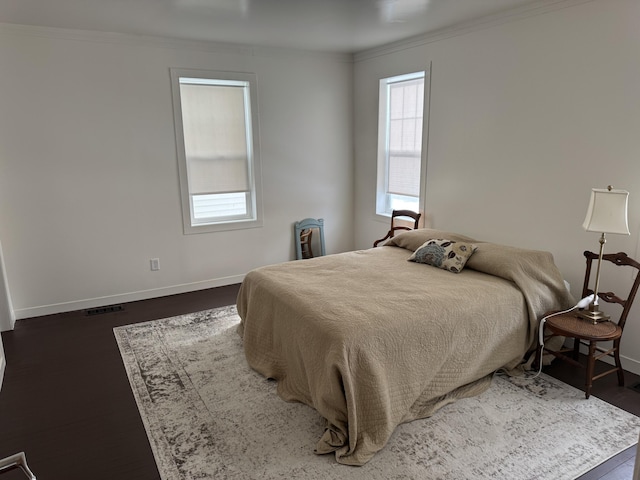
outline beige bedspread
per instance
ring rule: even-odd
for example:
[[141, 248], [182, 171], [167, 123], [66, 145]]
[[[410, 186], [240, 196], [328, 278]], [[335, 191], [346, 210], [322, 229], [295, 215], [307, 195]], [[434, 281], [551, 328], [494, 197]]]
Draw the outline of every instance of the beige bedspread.
[[278, 381], [278, 393], [284, 400], [302, 402], [315, 408], [326, 420], [326, 429], [315, 448], [317, 453], [334, 452], [338, 463], [362, 465], [384, 446], [398, 424], [431, 415], [440, 407], [461, 397], [479, 394], [489, 386], [491, 373], [503, 367], [511, 368], [517, 365], [535, 340], [537, 320], [546, 310], [567, 308], [572, 302], [551, 254], [479, 242], [478, 248], [461, 273], [456, 274], [430, 266], [406, 261], [412, 251], [430, 238], [468, 239], [451, 233], [423, 229], [401, 234], [382, 247], [263, 267], [249, 273], [242, 284], [237, 303], [241, 322], [238, 328], [249, 365], [261, 374]]

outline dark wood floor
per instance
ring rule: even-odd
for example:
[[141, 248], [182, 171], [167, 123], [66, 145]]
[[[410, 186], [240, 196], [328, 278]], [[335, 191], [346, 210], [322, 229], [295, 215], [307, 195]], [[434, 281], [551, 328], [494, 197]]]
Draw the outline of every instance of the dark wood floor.
[[[31, 468], [39, 480], [160, 480], [140, 416], [129, 385], [112, 329], [117, 326], [173, 316], [235, 303], [238, 285], [234, 285], [190, 293], [124, 304], [124, 310], [95, 316], [88, 316], [82, 311], [19, 320], [14, 331], [2, 333], [7, 363], [3, 386], [0, 392], [0, 459], [24, 450]], [[594, 383], [593, 395], [640, 416], [640, 393], [629, 388], [618, 387], [614, 375]], [[636, 448], [631, 448], [582, 477], [582, 480], [631, 480]], [[546, 372], [581, 389], [583, 380], [580, 372], [555, 362]], [[25, 478], [14, 471], [1, 476], [3, 480]], [[640, 381], [640, 377], [628, 373], [627, 385]]]

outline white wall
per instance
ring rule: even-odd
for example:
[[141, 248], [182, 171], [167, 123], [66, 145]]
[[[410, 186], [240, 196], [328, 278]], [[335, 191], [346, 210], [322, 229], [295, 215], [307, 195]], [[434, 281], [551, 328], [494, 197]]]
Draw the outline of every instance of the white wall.
[[[0, 331], [9, 330], [13, 328], [15, 322], [15, 318], [6, 274], [4, 258], [1, 242], [0, 245]], [[0, 370], [2, 365], [4, 356], [3, 355], [1, 340], [0, 341]]]
[[[4, 264], [4, 260], [1, 243], [0, 245], [0, 331], [8, 330], [13, 328], [15, 322], [15, 318], [12, 306]], [[6, 359], [3, 347], [2, 339], [0, 334], [0, 390], [2, 386], [6, 365]]]
[[[13, 328], [15, 322], [15, 318], [11, 302], [11, 298], [8, 285], [4, 264], [4, 260], [1, 243], [0, 245], [0, 331], [9, 330]], [[0, 390], [2, 387], [3, 380], [6, 364], [6, 359], [3, 347], [2, 339], [0, 334]]]
[[[386, 49], [361, 53], [353, 69], [348, 57], [222, 46], [118, 35], [0, 25], [0, 237], [13, 304], [18, 318], [143, 298], [237, 282], [253, 267], [293, 259], [292, 222], [307, 217], [325, 217], [327, 252], [366, 247], [385, 233], [389, 226], [374, 220], [378, 78], [432, 66], [426, 210], [427, 225], [502, 243], [549, 250], [578, 297], [583, 273], [583, 249], [597, 249], [597, 235], [581, 230], [591, 187], [613, 186], [630, 190], [630, 237], [610, 236], [606, 251], [625, 251], [639, 258], [640, 202], [640, 62], [636, 61], [640, 46], [640, 3], [636, 0], [565, 1], [534, 16], [503, 21]], [[184, 236], [182, 230], [168, 68], [173, 67], [256, 72], [258, 84], [265, 222], [261, 229]], [[622, 347], [625, 367], [640, 374], [640, 298], [629, 320]], [[606, 272], [603, 279], [615, 288], [628, 285], [630, 278]], [[149, 271], [149, 258], [160, 257], [161, 271]]]
[[[456, 35], [443, 35], [402, 47], [359, 53], [355, 63], [356, 247], [365, 249], [389, 227], [374, 220], [376, 148], [377, 88], [379, 78], [423, 68], [432, 62], [426, 208], [427, 226], [464, 233], [479, 239], [551, 251], [578, 299], [584, 273], [583, 250], [598, 250], [598, 235], [581, 230], [592, 187], [612, 186], [630, 190], [629, 217], [631, 236], [610, 235], [605, 249], [609, 252], [624, 251], [637, 259], [640, 224], [640, 65], [637, 58], [640, 51], [640, 3], [636, 0], [597, 0], [590, 2], [567, 2], [568, 8], [548, 10], [542, 14], [467, 30]], [[623, 364], [628, 369], [640, 374], [640, 303], [638, 299], [629, 319], [622, 344]], [[601, 287], [628, 289], [631, 277], [617, 271], [604, 274]]]
[[[262, 265], [294, 259], [293, 222], [308, 217], [324, 218], [327, 252], [336, 253], [353, 247], [352, 57], [214, 45], [130, 36], [16, 26], [0, 24], [0, 92], [0, 219], [0, 233], [14, 308], [18, 318], [126, 301], [239, 282], [247, 271]], [[253, 72], [257, 73], [264, 215], [263, 228], [207, 234], [183, 235], [169, 73], [171, 67]], [[160, 257], [161, 271], [150, 272], [149, 258]]]

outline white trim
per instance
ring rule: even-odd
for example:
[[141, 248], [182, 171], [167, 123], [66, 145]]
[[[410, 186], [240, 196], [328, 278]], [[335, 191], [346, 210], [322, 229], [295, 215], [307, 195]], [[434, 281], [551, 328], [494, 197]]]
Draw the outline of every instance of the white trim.
[[127, 293], [106, 296], [47, 305], [24, 308], [15, 310], [16, 318], [21, 319], [40, 316], [86, 309], [109, 305], [136, 301], [195, 291], [211, 288], [235, 284], [243, 281], [245, 275], [243, 274], [176, 285]]
[[[620, 355], [621, 362], [624, 370], [635, 374], [640, 375], [640, 361], [634, 359], [621, 354]], [[611, 365], [615, 365], [614, 359], [609, 356], [603, 356], [600, 360]], [[587, 355], [588, 353], [588, 346], [581, 344], [580, 347], [580, 353]], [[573, 344], [573, 339], [568, 338], [564, 345], [568, 347], [572, 348]]]
[[220, 42], [191, 40], [149, 35], [142, 35], [63, 28], [4, 23], [0, 22], [0, 33], [11, 33], [50, 38], [57, 38], [78, 41], [86, 41], [163, 48], [197, 50], [208, 52], [267, 57], [295, 57], [331, 60], [343, 63], [354, 63], [372, 58], [492, 27], [595, 1], [597, 0], [541, 0], [536, 2], [440, 29], [376, 47], [352, 53], [329, 52], [279, 47], [271, 47]]
[[235, 55], [270, 57], [294, 57], [310, 59], [329, 60], [341, 63], [353, 63], [353, 55], [349, 53], [327, 52], [289, 48], [270, 47], [219, 42], [190, 40], [168, 37], [119, 33], [65, 28], [39, 26], [5, 23], [0, 22], [0, 33], [11, 33], [46, 38], [55, 38], [65, 40], [116, 44], [140, 47], [149, 47], [208, 52]]
[[640, 434], [639, 436], [639, 440], [637, 446], [635, 461], [634, 469], [633, 478], [632, 480], [640, 480]]
[[[388, 222], [391, 216], [391, 212], [386, 212], [386, 203], [388, 196], [387, 187], [388, 159], [387, 155], [388, 149], [388, 107], [389, 101], [387, 93], [389, 84], [420, 78], [424, 79], [423, 95], [422, 134], [422, 140], [420, 162], [420, 191], [417, 210], [424, 213], [426, 202], [426, 181], [428, 161], [428, 150], [429, 132], [431, 83], [432, 71], [432, 62], [428, 61], [423, 70], [380, 78], [378, 89], [378, 135], [376, 178], [376, 199], [373, 210], [373, 219], [380, 222]], [[384, 136], [380, 135], [380, 125], [384, 125], [387, 130]], [[381, 108], [384, 101], [386, 103], [385, 107]], [[388, 81], [393, 78], [393, 82]]]
[[640, 361], [639, 361], [627, 356], [621, 355], [621, 360], [623, 364], [623, 368], [628, 371], [637, 375], [640, 375]]
[[0, 331], [13, 330], [16, 318], [12, 303], [7, 275], [4, 260], [2, 248], [0, 244]]
[[[260, 147], [257, 74], [249, 72], [237, 72], [196, 69], [170, 68], [171, 86], [176, 144], [176, 151], [180, 186], [183, 226], [183, 234], [195, 234], [253, 228], [263, 227], [262, 194], [262, 181]], [[249, 188], [251, 204], [247, 206], [250, 218], [230, 219], [218, 218], [209, 223], [194, 223], [187, 170], [187, 161], [185, 151], [180, 87], [182, 78], [187, 79], [201, 79], [213, 81], [221, 80], [237, 82], [241, 82], [244, 86], [245, 98], [245, 122], [248, 136], [247, 140]]]
[[4, 375], [6, 364], [6, 360], [3, 348], [2, 339], [0, 335], [0, 389], [1, 391], [2, 387]]
[[364, 50], [354, 53], [354, 63], [431, 43], [508, 23], [582, 4], [592, 2], [597, 0], [540, 0], [540, 1], [482, 17], [466, 22], [461, 23], [423, 34], [418, 35], [395, 42], [388, 43], [382, 46]]
[[419, 206], [419, 211], [423, 214], [422, 225], [426, 227], [426, 212], [428, 212], [427, 203], [427, 190], [426, 190], [429, 159], [428, 157], [430, 133], [430, 112], [431, 100], [432, 70], [432, 63], [430, 60], [425, 74], [428, 78], [428, 81], [425, 81], [423, 112], [423, 127], [421, 168], [420, 189], [420, 198], [422, 202]]

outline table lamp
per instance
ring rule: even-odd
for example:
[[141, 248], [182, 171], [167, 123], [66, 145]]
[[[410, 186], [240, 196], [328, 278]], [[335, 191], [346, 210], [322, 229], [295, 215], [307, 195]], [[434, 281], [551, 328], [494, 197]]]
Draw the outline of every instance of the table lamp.
[[628, 192], [624, 190], [615, 190], [609, 185], [607, 189], [592, 189], [589, 205], [583, 227], [587, 231], [601, 233], [599, 254], [596, 275], [596, 281], [594, 290], [595, 296], [588, 309], [578, 312], [579, 317], [595, 323], [608, 320], [610, 317], [599, 310], [598, 298], [597, 294], [599, 289], [600, 271], [604, 248], [606, 242], [605, 233], [629, 235], [627, 215]]

